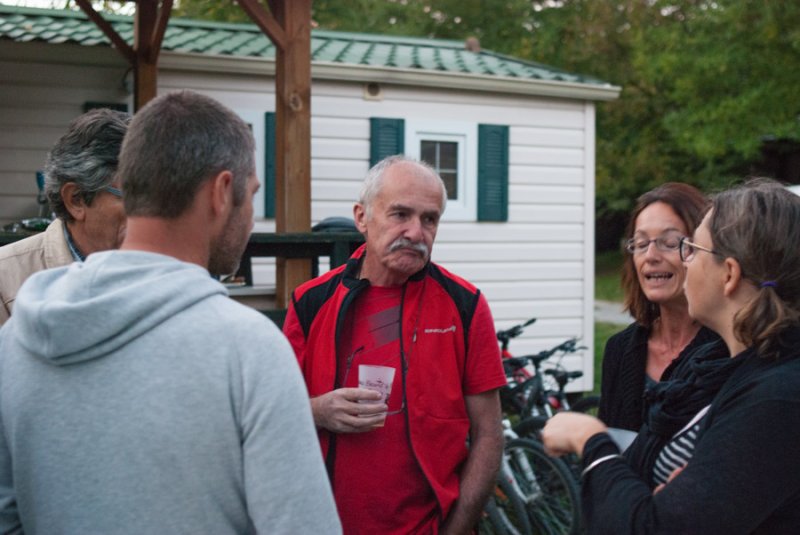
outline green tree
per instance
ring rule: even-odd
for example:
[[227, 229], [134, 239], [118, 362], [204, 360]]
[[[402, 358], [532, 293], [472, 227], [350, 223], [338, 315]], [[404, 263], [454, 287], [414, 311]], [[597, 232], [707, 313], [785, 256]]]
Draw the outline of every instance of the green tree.
[[623, 219], [638, 194], [668, 180], [691, 182], [709, 191], [742, 178], [759, 158], [759, 151], [765, 138], [800, 140], [800, 92], [797, 88], [800, 81], [800, 4], [749, 0], [679, 0], [648, 2], [629, 0], [565, 0], [554, 7], [553, 1], [540, 4], [531, 54], [534, 59], [572, 70], [591, 73], [623, 87], [620, 99], [597, 106], [597, 216]]
[[251, 20], [245, 11], [233, 0], [176, 0], [173, 9], [172, 16], [202, 20], [207, 20], [225, 22], [251, 22]]

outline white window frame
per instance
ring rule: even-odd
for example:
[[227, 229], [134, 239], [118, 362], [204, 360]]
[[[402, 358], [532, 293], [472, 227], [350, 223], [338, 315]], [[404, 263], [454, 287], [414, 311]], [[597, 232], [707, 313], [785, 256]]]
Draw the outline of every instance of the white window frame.
[[448, 199], [443, 220], [456, 221], [475, 221], [477, 217], [477, 124], [457, 121], [438, 121], [412, 118], [406, 119], [405, 138], [406, 155], [420, 160], [420, 145], [422, 140], [449, 142], [456, 142], [458, 146], [458, 199]]
[[261, 186], [253, 198], [254, 219], [264, 219], [265, 215], [265, 171], [264, 167], [265, 159], [265, 115], [268, 110], [241, 109], [232, 108], [233, 110], [243, 121], [251, 126], [255, 144], [255, 159], [256, 175]]

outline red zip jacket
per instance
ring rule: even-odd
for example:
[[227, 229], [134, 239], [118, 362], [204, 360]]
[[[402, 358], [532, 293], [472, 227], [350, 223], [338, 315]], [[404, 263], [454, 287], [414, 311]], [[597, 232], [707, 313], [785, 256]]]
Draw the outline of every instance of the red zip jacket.
[[[407, 425], [412, 452], [436, 496], [442, 516], [446, 518], [459, 493], [460, 469], [468, 454], [466, 445], [470, 424], [464, 399], [464, 395], [473, 395], [500, 387], [506, 383], [497, 344], [491, 344], [491, 354], [470, 354], [468, 343], [473, 318], [478, 307], [485, 307], [490, 324], [482, 326], [494, 334], [494, 329], [485, 299], [472, 284], [429, 262], [421, 271], [411, 277], [404, 286], [401, 308], [401, 353], [410, 359], [403, 366]], [[298, 287], [294, 292], [283, 329], [295, 351], [311, 397], [332, 391], [336, 386], [339, 339], [348, 308], [369, 281], [355, 278], [365, 249], [362, 245], [346, 264]], [[335, 434], [319, 429], [322, 450], [331, 471], [335, 449]], [[482, 378], [466, 377], [467, 355], [471, 358], [491, 359]]]

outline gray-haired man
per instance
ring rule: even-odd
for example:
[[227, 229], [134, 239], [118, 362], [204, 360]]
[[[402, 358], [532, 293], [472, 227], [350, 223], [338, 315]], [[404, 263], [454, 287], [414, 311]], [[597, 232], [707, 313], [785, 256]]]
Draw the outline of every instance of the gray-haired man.
[[48, 155], [45, 167], [45, 192], [57, 219], [42, 233], [0, 248], [0, 325], [8, 320], [19, 288], [30, 275], [38, 271], [68, 264], [74, 261], [81, 261], [88, 255], [94, 252], [118, 248], [124, 235], [126, 220], [116, 173], [119, 153], [130, 119], [130, 114], [106, 109], [96, 109], [79, 116], [69, 126], [68, 130], [58, 141]]

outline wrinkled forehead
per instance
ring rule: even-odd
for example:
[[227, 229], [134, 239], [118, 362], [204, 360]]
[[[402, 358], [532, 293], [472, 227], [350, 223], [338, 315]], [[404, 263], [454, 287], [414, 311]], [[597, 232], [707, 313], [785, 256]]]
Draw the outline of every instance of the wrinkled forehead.
[[421, 194], [426, 193], [425, 190], [435, 190], [440, 206], [446, 201], [446, 191], [443, 183], [439, 177], [434, 172], [427, 168], [414, 162], [398, 162], [387, 169], [380, 186], [380, 190], [404, 189]]

